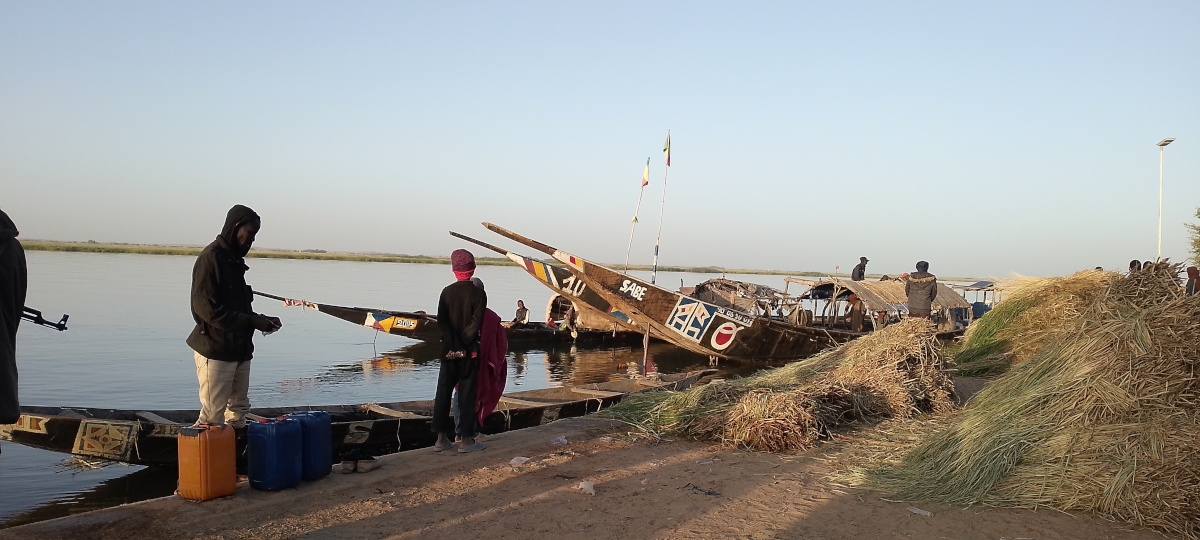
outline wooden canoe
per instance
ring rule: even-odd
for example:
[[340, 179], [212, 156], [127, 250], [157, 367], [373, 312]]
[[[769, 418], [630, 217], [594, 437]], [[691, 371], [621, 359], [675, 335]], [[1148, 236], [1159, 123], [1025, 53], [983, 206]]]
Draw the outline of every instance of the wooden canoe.
[[[290, 299], [255, 290], [256, 295], [281, 301], [288, 306], [303, 306], [357, 325], [396, 335], [427, 342], [438, 342], [441, 336], [436, 317], [423, 311], [406, 312], [374, 308], [341, 306]], [[571, 343], [582, 346], [631, 345], [641, 342], [640, 334], [623, 326], [618, 329], [579, 329], [575, 333], [551, 329], [537, 323], [506, 329], [506, 335], [510, 344], [542, 344]]]
[[742, 360], [787, 360], [808, 357], [826, 347], [853, 339], [862, 334], [801, 326], [779, 319], [755, 316], [733, 308], [720, 306], [660, 287], [638, 278], [600, 265], [489, 223], [484, 223], [485, 227], [512, 240], [549, 255], [562, 262], [575, 278], [581, 281], [639, 325], [649, 325], [656, 336], [660, 336], [678, 346], [711, 357]]
[[[17, 424], [0, 425], [0, 439], [47, 450], [141, 465], [174, 465], [177, 461], [176, 438], [180, 428], [192, 425], [198, 416], [198, 410], [158, 410], [148, 411], [83, 408], [24, 406]], [[382, 455], [399, 451], [431, 446], [437, 437], [431, 430], [432, 400], [307, 407], [253, 408], [251, 414], [269, 418], [306, 410], [325, 410], [331, 415], [334, 462], [340, 461], [342, 455], [355, 448], [368, 455]], [[637, 392], [684, 389], [716, 371], [710, 369], [678, 374], [666, 374], [656, 381], [625, 379], [601, 383], [505, 393], [496, 410], [485, 419], [479, 431], [488, 434], [536, 426], [560, 418], [581, 416], [615, 404], [628, 394]]]

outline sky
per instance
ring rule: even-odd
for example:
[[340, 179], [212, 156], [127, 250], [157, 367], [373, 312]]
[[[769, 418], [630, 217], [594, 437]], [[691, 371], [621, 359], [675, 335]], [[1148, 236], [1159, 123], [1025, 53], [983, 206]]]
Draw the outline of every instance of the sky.
[[[844, 272], [867, 255], [870, 273], [901, 273], [923, 258], [935, 274], [959, 276], [1059, 275], [1097, 266], [1114, 269], [1157, 255], [1159, 140], [1177, 138], [1163, 153], [1162, 256], [1183, 261], [1200, 194], [1200, 4], [1193, 1], [965, 2], [81, 2], [0, 0], [0, 204], [28, 239], [202, 245], [212, 240], [232, 204], [248, 204], [264, 218], [257, 247], [438, 255], [469, 245], [446, 234], [449, 229], [515, 249], [478, 223], [492, 222], [591, 260], [624, 262], [643, 169], [651, 161], [630, 259], [649, 265], [662, 208], [660, 264]], [[661, 148], [670, 129], [672, 166], [666, 169]]]

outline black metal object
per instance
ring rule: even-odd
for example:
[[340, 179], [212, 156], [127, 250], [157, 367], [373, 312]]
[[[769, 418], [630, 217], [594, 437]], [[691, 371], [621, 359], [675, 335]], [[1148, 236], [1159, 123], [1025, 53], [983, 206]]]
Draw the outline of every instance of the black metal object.
[[42, 313], [38, 310], [27, 307], [23, 307], [22, 319], [26, 320], [35, 324], [55, 329], [59, 331], [63, 331], [67, 330], [67, 321], [70, 315], [64, 314], [57, 323], [51, 322], [43, 317]]

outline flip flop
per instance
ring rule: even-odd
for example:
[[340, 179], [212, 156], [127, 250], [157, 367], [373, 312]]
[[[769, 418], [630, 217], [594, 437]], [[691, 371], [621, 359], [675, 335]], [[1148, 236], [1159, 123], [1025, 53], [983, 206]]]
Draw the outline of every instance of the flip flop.
[[454, 448], [454, 442], [448, 442], [447, 444], [439, 446], [440, 445], [435, 444], [433, 448], [434, 452], [440, 452]]
[[460, 448], [456, 451], [459, 453], [466, 453], [479, 451], [485, 449], [486, 445], [481, 442], [476, 441], [474, 444], [468, 447]]
[[341, 463], [341, 467], [340, 472], [344, 474], [355, 472], [359, 462], [358, 460], [346, 460]]
[[360, 459], [357, 463], [355, 471], [359, 473], [364, 473], [378, 468], [381, 464], [381, 460], [373, 457], [367, 457], [369, 458]]

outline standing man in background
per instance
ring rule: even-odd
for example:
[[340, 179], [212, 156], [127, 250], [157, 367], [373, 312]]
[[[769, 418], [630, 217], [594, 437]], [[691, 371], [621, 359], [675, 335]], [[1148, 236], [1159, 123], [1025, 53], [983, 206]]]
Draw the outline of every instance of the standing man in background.
[[471, 282], [476, 266], [474, 255], [464, 249], [456, 249], [451, 256], [452, 270], [457, 280], [443, 289], [439, 298], [437, 319], [441, 334], [441, 348], [442, 354], [435, 396], [432, 429], [438, 436], [433, 450], [440, 452], [453, 448], [456, 429], [451, 417], [453, 389], [458, 388], [460, 413], [458, 430], [462, 436], [457, 452], [472, 452], [484, 449], [485, 445], [476, 441], [478, 419], [476, 411], [477, 385], [479, 367], [480, 333], [486, 308], [487, 299], [484, 289]]
[[916, 264], [916, 272], [911, 274], [906, 278], [905, 289], [910, 317], [930, 318], [932, 306], [937, 294], [937, 285], [936, 276], [928, 272], [929, 262], [919, 260]]
[[863, 281], [865, 277], [865, 269], [869, 260], [865, 257], [860, 257], [860, 263], [854, 267], [852, 271], [851, 276], [852, 281]]
[[199, 395], [202, 407], [197, 424], [228, 424], [237, 428], [245, 426], [245, 415], [249, 410], [248, 386], [253, 347], [253, 331], [273, 332], [282, 326], [278, 318], [252, 312], [253, 291], [245, 280], [245, 272], [249, 269], [244, 260], [261, 226], [260, 217], [247, 206], [235, 205], [229, 211], [220, 235], [202, 251], [194, 265], [191, 292], [191, 312], [196, 325], [186, 341], [195, 352], [196, 371], [200, 386]]
[[16, 422], [20, 415], [18, 395], [18, 374], [15, 355], [17, 330], [24, 308], [27, 286], [27, 266], [23, 248], [17, 238], [19, 232], [7, 214], [0, 210], [0, 424], [11, 424]]

